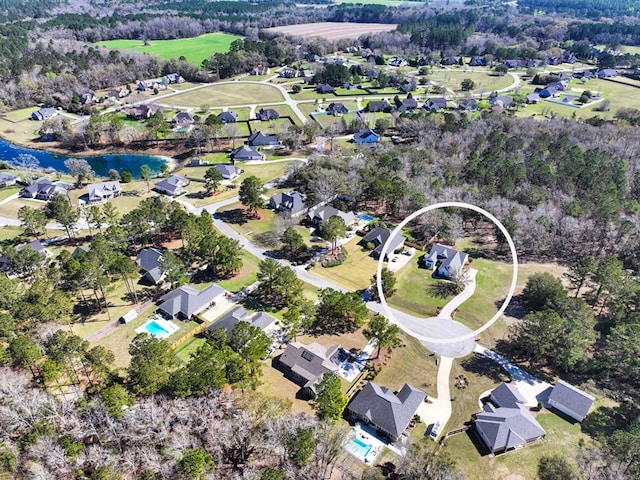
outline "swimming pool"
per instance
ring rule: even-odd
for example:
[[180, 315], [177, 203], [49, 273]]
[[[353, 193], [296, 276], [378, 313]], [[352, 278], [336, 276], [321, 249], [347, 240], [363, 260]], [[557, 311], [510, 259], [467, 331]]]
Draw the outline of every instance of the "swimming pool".
[[167, 320], [153, 319], [143, 325], [143, 326], [136, 329], [136, 333], [147, 333], [156, 337], [156, 338], [163, 339], [169, 336], [180, 328], [175, 325]]
[[356, 218], [359, 220], [367, 222], [370, 222], [375, 219], [374, 218], [373, 216], [366, 214], [358, 214]]
[[364, 459], [367, 455], [373, 446], [363, 442], [360, 438], [354, 437], [348, 442], [347, 447], [352, 453]]

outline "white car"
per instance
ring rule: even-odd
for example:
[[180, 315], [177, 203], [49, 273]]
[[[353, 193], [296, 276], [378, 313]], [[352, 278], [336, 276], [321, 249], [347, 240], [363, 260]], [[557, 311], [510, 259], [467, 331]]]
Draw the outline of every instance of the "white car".
[[429, 436], [432, 440], [436, 441], [441, 432], [442, 428], [442, 424], [441, 421], [436, 421], [432, 426], [429, 432]]

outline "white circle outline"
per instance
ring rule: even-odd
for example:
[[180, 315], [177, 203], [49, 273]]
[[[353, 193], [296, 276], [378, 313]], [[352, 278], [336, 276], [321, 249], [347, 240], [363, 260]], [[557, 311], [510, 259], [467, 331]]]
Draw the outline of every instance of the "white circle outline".
[[518, 265], [517, 254], [514, 243], [509, 233], [502, 223], [494, 216], [485, 210], [475, 205], [463, 202], [442, 202], [421, 208], [404, 219], [391, 233], [388, 240], [384, 244], [378, 260], [376, 279], [377, 290], [380, 301], [389, 319], [395, 324], [402, 328], [402, 324], [396, 319], [395, 315], [387, 304], [382, 288], [381, 274], [388, 247], [391, 243], [390, 240], [397, 235], [406, 224], [418, 216], [433, 210], [450, 207], [470, 209], [483, 215], [492, 221], [500, 230], [507, 240], [511, 253], [513, 265], [512, 279], [509, 291], [501, 307], [495, 315], [486, 323], [476, 330], [462, 336], [444, 339], [440, 338], [432, 338], [424, 336], [403, 328], [406, 332], [416, 338], [424, 342], [439, 344], [446, 344], [462, 342], [475, 337], [493, 325], [497, 320], [506, 310], [512, 298], [516, 288], [518, 275]]

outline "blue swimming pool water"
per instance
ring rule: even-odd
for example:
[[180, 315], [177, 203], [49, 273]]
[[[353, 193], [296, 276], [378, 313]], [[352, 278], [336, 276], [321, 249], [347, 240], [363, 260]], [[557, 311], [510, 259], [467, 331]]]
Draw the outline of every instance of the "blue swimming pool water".
[[372, 446], [364, 442], [358, 438], [352, 438], [349, 442], [349, 447], [352, 452], [363, 458], [368, 454], [372, 447]]
[[374, 218], [374, 217], [367, 214], [358, 214], [356, 218], [363, 221], [369, 222], [375, 219]]
[[145, 325], [145, 330], [150, 334], [158, 338], [162, 339], [170, 335], [171, 332], [168, 331], [155, 321], [151, 321]]

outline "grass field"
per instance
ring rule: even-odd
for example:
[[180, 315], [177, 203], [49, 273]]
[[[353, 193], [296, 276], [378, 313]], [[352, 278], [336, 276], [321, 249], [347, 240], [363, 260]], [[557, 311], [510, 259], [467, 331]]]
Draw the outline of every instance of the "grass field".
[[[357, 23], [341, 22], [319, 22], [315, 23], [282, 26], [265, 29], [267, 31], [283, 33], [289, 35], [309, 37], [310, 36], [318, 36], [326, 38], [330, 40], [336, 40], [350, 38], [357, 38], [362, 35], [395, 30], [396, 24]], [[370, 0], [363, 3], [369, 3], [388, 2], [396, 6], [403, 2], [392, 0]]]
[[165, 59], [177, 58], [184, 56], [186, 60], [199, 66], [203, 60], [208, 58], [217, 53], [224, 53], [228, 51], [230, 46], [233, 41], [242, 37], [225, 33], [218, 32], [201, 35], [197, 37], [171, 40], [150, 40], [146, 46], [141, 40], [115, 40], [100, 42], [96, 45], [116, 49], [134, 51], [157, 55]]
[[274, 103], [284, 101], [283, 96], [277, 88], [268, 84], [264, 84], [245, 82], [233, 82], [231, 83], [225, 83], [215, 84], [195, 90], [178, 94], [171, 97], [167, 100], [173, 105], [178, 105], [184, 107], [198, 107], [205, 105], [212, 107], [252, 104]]
[[347, 250], [348, 254], [347, 258], [343, 264], [329, 268], [325, 268], [318, 265], [313, 269], [313, 273], [318, 276], [326, 279], [353, 291], [368, 288], [372, 283], [372, 278], [376, 275], [377, 261], [370, 256], [371, 251], [363, 249], [358, 243], [363, 238], [356, 236], [342, 246]]
[[494, 75], [489, 75], [483, 72], [477, 72], [457, 70], [449, 71], [433, 71], [428, 76], [429, 80], [443, 86], [451, 89], [457, 92], [461, 90], [461, 82], [465, 79], [472, 79], [475, 83], [475, 88], [468, 93], [484, 93], [488, 94], [495, 90], [506, 88], [513, 83], [513, 78], [509, 75], [500, 76]]

